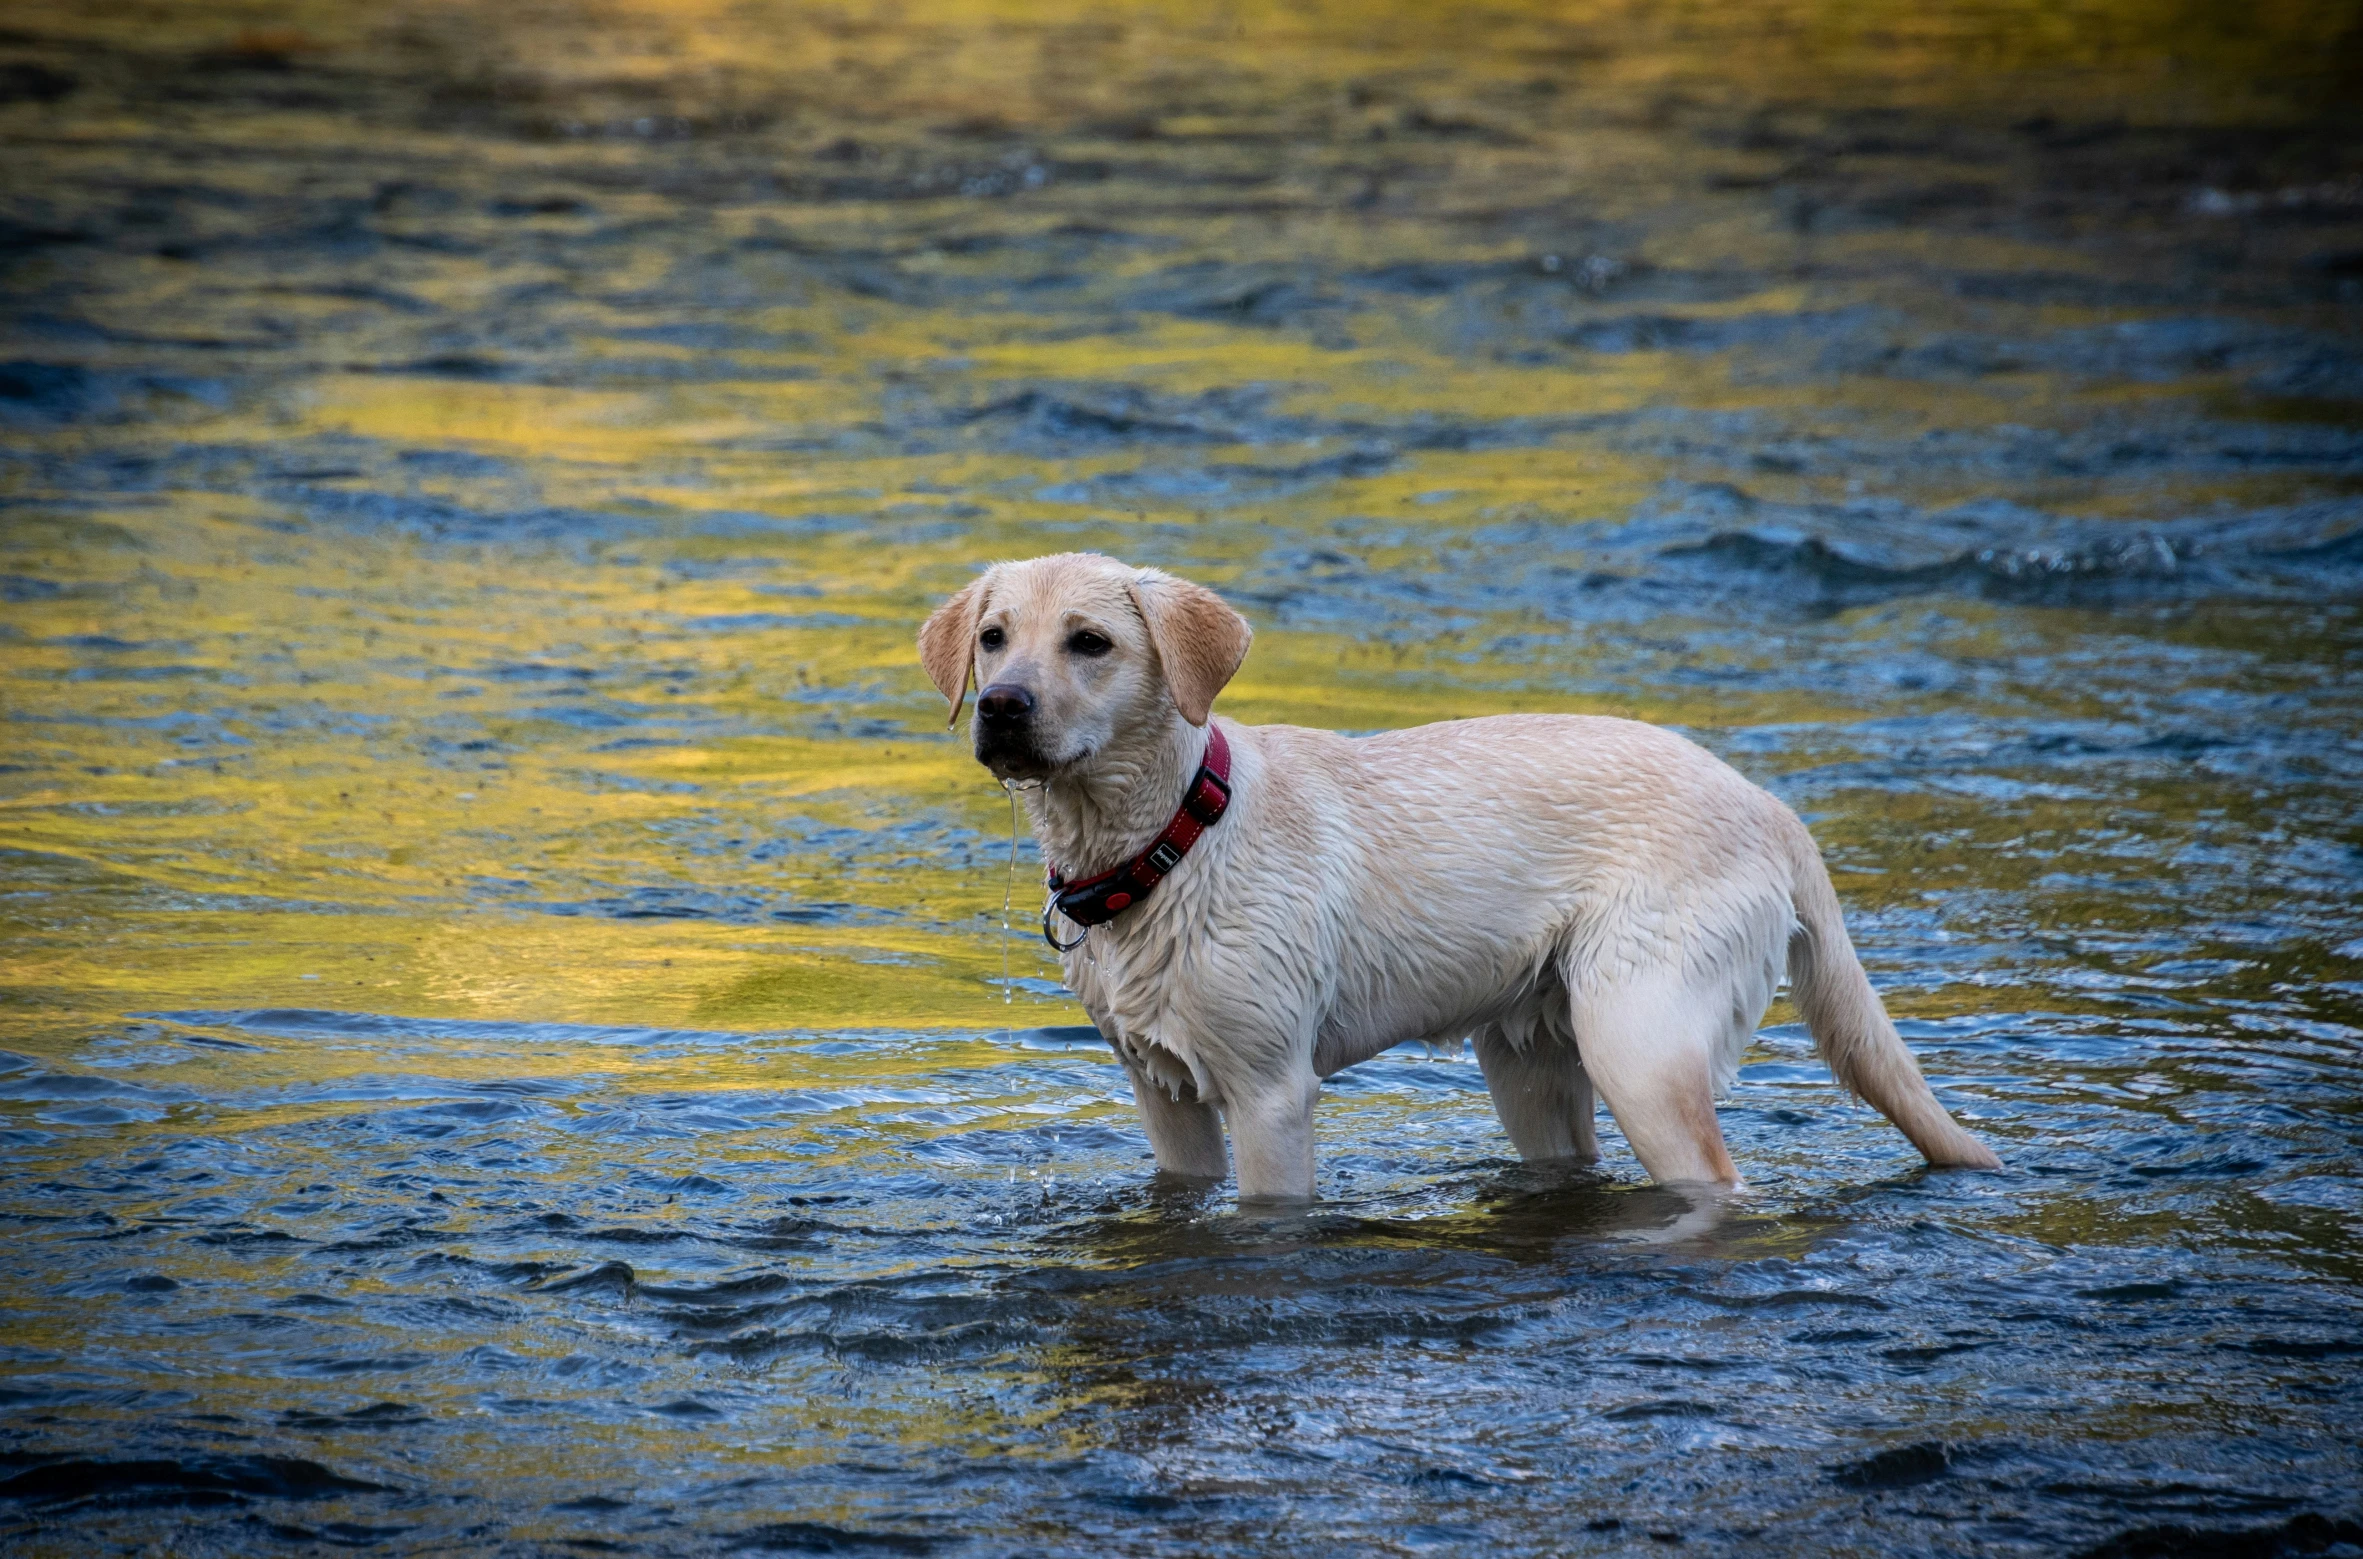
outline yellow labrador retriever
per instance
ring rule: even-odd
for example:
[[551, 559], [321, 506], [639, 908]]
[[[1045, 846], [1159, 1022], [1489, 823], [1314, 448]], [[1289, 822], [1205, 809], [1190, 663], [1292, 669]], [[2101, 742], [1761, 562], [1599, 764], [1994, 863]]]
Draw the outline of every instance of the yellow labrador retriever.
[[1243, 1198], [1308, 1201], [1316, 1194], [1313, 1111], [1322, 1078], [1408, 1040], [1473, 1043], [1502, 1125], [1524, 1158], [1596, 1158], [1595, 1087], [1649, 1174], [1660, 1181], [1737, 1185], [1714, 1107], [1786, 964], [1797, 1006], [1839, 1082], [1883, 1112], [1933, 1164], [1998, 1168], [1998, 1160], [1940, 1107], [1861, 970], [1814, 840], [1790, 809], [1689, 740], [1615, 718], [1523, 715], [1461, 720], [1362, 737], [1210, 719], [1210, 706], [1248, 652], [1251, 627], [1209, 589], [1088, 553], [993, 566], [929, 617], [918, 638], [922, 662], [957, 718], [975, 679], [974, 754], [1001, 780], [1019, 783], [1052, 874], [1044, 931], [1061, 947], [1065, 977], [1126, 1067], [1157, 1163], [1171, 1173], [1220, 1178], [1227, 1123]]

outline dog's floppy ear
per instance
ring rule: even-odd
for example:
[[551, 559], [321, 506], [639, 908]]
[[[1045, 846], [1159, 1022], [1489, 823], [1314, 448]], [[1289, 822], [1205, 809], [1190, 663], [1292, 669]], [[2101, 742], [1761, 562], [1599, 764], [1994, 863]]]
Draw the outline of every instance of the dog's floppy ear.
[[924, 623], [917, 637], [922, 664], [931, 680], [949, 701], [947, 728], [957, 723], [972, 677], [976, 626], [984, 605], [991, 576], [990, 570], [942, 604]]
[[1130, 586], [1158, 656], [1166, 684], [1182, 714], [1193, 726], [1205, 725], [1213, 700], [1241, 666], [1253, 638], [1250, 625], [1211, 590], [1149, 568], [1137, 572]]

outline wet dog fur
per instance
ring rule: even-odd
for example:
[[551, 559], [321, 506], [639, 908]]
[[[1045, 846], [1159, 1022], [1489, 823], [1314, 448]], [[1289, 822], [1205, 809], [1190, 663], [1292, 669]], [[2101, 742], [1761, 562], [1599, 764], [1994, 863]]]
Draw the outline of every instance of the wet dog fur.
[[[1818, 1049], [1842, 1084], [1893, 1121], [1934, 1165], [1999, 1167], [1937, 1102], [1861, 969], [1817, 847], [1794, 812], [1691, 741], [1641, 722], [1586, 716], [1514, 715], [1446, 722], [1355, 738], [1295, 726], [1222, 724], [1233, 754], [1233, 803], [1154, 893], [1063, 954], [1065, 977], [1125, 1067], [1160, 1169], [1215, 1180], [1234, 1167], [1243, 1200], [1308, 1201], [1316, 1194], [1313, 1112], [1323, 1077], [1411, 1039], [1451, 1045], [1470, 1037], [1504, 1129], [1525, 1159], [1596, 1159], [1595, 1090], [1647, 1172], [1659, 1182], [1737, 1186], [1714, 1108], [1784, 971]], [[1073, 879], [1107, 870], [1146, 847], [1171, 818], [1204, 753], [1212, 703], [1246, 657], [1251, 627], [1210, 589], [1091, 553], [995, 565], [937, 609], [920, 632], [921, 661], [958, 720], [971, 683], [979, 690], [971, 737], [979, 761], [1021, 792], [1044, 854]]]

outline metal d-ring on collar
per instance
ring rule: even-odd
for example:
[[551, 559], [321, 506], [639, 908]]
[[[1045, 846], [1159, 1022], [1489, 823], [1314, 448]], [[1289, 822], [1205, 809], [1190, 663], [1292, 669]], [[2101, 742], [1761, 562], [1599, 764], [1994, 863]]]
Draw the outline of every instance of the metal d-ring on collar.
[[[1053, 865], [1047, 872], [1048, 894], [1041, 919], [1044, 938], [1054, 950], [1064, 953], [1082, 945], [1091, 927], [1105, 923], [1148, 896], [1208, 829], [1225, 814], [1231, 798], [1229, 746], [1219, 727], [1209, 723], [1205, 757], [1173, 819], [1147, 849], [1112, 870], [1075, 883], [1068, 883]], [[1073, 941], [1061, 943], [1051, 925], [1054, 912], [1084, 929]]]
[[1041, 928], [1044, 939], [1056, 952], [1063, 954], [1082, 946], [1088, 937], [1089, 927], [1083, 928], [1073, 940], [1065, 942], [1059, 941], [1051, 925], [1051, 917], [1056, 910], [1055, 890], [1046, 901], [1042, 914]]

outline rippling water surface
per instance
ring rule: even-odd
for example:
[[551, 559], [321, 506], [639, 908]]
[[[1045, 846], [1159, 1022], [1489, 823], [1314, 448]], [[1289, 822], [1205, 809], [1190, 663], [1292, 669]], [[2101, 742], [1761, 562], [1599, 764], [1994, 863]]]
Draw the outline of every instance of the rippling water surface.
[[[25, 1551], [859, 1553], [2303, 1552], [2363, 1541], [2363, 822], [2363, 16], [2353, 4], [2209, 5], [1138, 8], [721, 4], [68, 6], [23, 0], [0, 18], [0, 981], [0, 1537]], [[1401, 1051], [1333, 1080], [1320, 1114], [1324, 1204], [1280, 1220], [1156, 1182], [1120, 1076], [1036, 943], [1000, 933], [1009, 821], [913, 663], [915, 622], [981, 560], [1077, 546], [1171, 567], [1222, 588], [1260, 631], [1228, 712], [1358, 730], [1518, 708], [1637, 714], [1696, 734], [1815, 823], [1874, 974], [1945, 1099], [2009, 1160], [2001, 1176], [1927, 1174], [1898, 1133], [1840, 1098], [1784, 1006], [1770, 1014], [1723, 1118], [1755, 1194], [1715, 1224], [1644, 1184], [1615, 1136], [1597, 1172], [1516, 1165], [1469, 1059]]]

